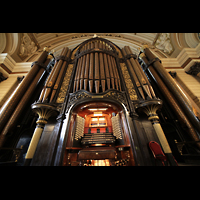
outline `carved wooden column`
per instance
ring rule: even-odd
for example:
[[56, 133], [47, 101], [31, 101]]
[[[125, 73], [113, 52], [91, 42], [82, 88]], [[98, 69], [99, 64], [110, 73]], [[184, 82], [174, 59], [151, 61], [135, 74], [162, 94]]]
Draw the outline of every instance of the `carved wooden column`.
[[54, 106], [48, 104], [40, 103], [35, 103], [37, 104], [33, 104], [32, 107], [33, 111], [39, 115], [39, 117], [37, 121], [36, 120], [37, 125], [34, 132], [30, 143], [29, 146], [25, 159], [25, 164], [23, 165], [27, 166], [31, 164], [30, 163], [33, 157], [38, 144], [40, 138], [43, 131], [44, 127], [47, 122], [49, 118], [50, 117], [54, 115], [58, 114], [58, 112]]

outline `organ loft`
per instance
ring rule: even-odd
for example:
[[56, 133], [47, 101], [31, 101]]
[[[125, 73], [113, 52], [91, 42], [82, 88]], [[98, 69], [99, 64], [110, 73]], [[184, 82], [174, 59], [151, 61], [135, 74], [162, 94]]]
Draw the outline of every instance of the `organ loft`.
[[[120, 47], [110, 40], [96, 35], [81, 42], [73, 48], [63, 46], [61, 51], [57, 55], [46, 46], [36, 61], [32, 62], [30, 70], [13, 91], [1, 107], [0, 114], [0, 165], [31, 166], [178, 166], [183, 163], [197, 166], [200, 162], [200, 109], [198, 103], [193, 100], [181, 84], [180, 78], [172, 71], [168, 72], [163, 65], [163, 61], [157, 56], [148, 45], [142, 45], [137, 50], [137, 54], [127, 45]], [[184, 74], [198, 78], [199, 67], [197, 63]], [[21, 56], [36, 51], [37, 45], [30, 52], [25, 49], [21, 49]], [[168, 44], [163, 51], [173, 51]], [[158, 43], [158, 48], [163, 48], [162, 43]], [[2, 79], [2, 83], [8, 80]]]

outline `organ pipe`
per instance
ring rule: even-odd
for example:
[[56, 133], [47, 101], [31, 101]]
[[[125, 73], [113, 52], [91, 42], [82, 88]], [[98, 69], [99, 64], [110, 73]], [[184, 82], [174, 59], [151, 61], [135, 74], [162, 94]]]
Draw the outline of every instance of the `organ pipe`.
[[[162, 93], [165, 97], [172, 107], [172, 108], [180, 121], [183, 127], [187, 127], [187, 130], [190, 136], [194, 141], [198, 141], [199, 140], [198, 136], [193, 127], [191, 123], [188, 119], [188, 118], [184, 113], [182, 110], [182, 108], [180, 107], [178, 102], [174, 96], [167, 87], [162, 80], [155, 70], [152, 66], [153, 65], [149, 65], [148, 70], [152, 76], [153, 76], [155, 81], [156, 81], [158, 86], [162, 92]], [[143, 53], [140, 55], [140, 57], [146, 65], [149, 62]], [[200, 145], [198, 142], [197, 145], [200, 149]]]
[[6, 123], [12, 114], [18, 104], [20, 100], [23, 96], [26, 91], [29, 87], [33, 79], [34, 79], [41, 67], [40, 63], [43, 64], [44, 64], [48, 54], [48, 50], [46, 47], [43, 52], [36, 62], [35, 61], [30, 71], [29, 72], [22, 81], [18, 87], [15, 91], [11, 98], [9, 98], [5, 105], [5, 106], [2, 107], [0, 111], [0, 132], [1, 132], [6, 124]]
[[[45, 90], [44, 95], [42, 102], [43, 102], [49, 98], [51, 92], [55, 82], [60, 71], [63, 63], [63, 60], [59, 60], [57, 65], [55, 66], [55, 70], [54, 70], [45, 86]], [[69, 50], [66, 46], [66, 48], [64, 48], [61, 54], [61, 56], [66, 56], [68, 50]]]
[[[13, 113], [7, 123], [2, 132], [0, 138], [1, 136], [0, 143], [0, 147], [2, 147], [5, 141], [7, 133], [12, 130], [14, 129], [14, 128], [17, 124], [17, 122], [24, 109], [31, 97], [33, 93], [37, 86], [37, 84], [39, 80], [42, 76], [45, 70], [45, 68], [40, 68], [39, 72], [37, 74], [33, 80], [32, 81], [29, 87], [19, 102]], [[52, 58], [52, 56], [48, 56], [44, 64], [46, 66], [47, 66]]]
[[182, 93], [176, 83], [173, 79], [168, 73], [163, 66], [155, 56], [149, 49], [147, 46], [144, 46], [143, 48], [143, 52], [144, 52], [149, 62], [150, 61], [154, 61], [152, 65], [157, 72], [165, 83], [168, 88], [173, 94], [180, 104], [180, 106], [182, 106], [185, 113], [189, 118], [192, 123], [199, 132], [200, 132], [200, 125], [199, 120], [196, 116], [191, 108], [191, 106], [187, 103], [187, 99], [186, 98]]
[[120, 91], [122, 90], [118, 71], [117, 66], [117, 65], [113, 51], [113, 49], [106, 43], [101, 41], [97, 40], [92, 41], [82, 45], [79, 49], [79, 53], [77, 59], [78, 59], [77, 66], [74, 79], [74, 85], [73, 92], [84, 89], [84, 90], [88, 90], [92, 93], [93, 92], [97, 94], [101, 92], [105, 92], [108, 89], [116, 89]]

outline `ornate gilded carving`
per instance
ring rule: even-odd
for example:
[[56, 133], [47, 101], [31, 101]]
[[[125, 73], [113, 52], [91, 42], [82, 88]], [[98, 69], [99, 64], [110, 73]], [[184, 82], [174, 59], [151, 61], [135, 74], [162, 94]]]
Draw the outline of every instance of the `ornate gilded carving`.
[[134, 86], [132, 82], [127, 68], [125, 64], [126, 63], [120, 63], [121, 68], [122, 72], [125, 82], [126, 86], [128, 90], [129, 96], [130, 94], [130, 99], [132, 100], [136, 100], [138, 99], [137, 96]]
[[56, 103], [63, 103], [65, 98], [66, 93], [68, 88], [69, 82], [71, 78], [71, 75], [73, 68], [74, 65], [73, 64], [69, 64], [67, 70], [62, 84], [57, 98]]
[[113, 89], [110, 89], [100, 95], [94, 95], [91, 93], [87, 91], [80, 90], [74, 93], [71, 93], [68, 101], [67, 110], [68, 111], [71, 106], [81, 100], [86, 100], [91, 99], [95, 97], [95, 98], [106, 99], [112, 99], [116, 101], [116, 100], [123, 104], [127, 107], [127, 111], [128, 109], [128, 104], [126, 99], [125, 92], [121, 92]]

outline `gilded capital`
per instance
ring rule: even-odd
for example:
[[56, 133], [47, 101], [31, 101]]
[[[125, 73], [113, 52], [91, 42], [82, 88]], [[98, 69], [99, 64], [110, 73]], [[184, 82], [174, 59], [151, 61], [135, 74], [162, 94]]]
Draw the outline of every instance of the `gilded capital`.
[[140, 60], [141, 59], [146, 56], [145, 55], [144, 52], [143, 54], [142, 52], [139, 56]]
[[49, 52], [51, 50], [47, 47], [45, 47], [44, 46], [43, 51]]
[[147, 45], [143, 45], [141, 49], [142, 52], [144, 52], [144, 48], [145, 49], [150, 47]]

